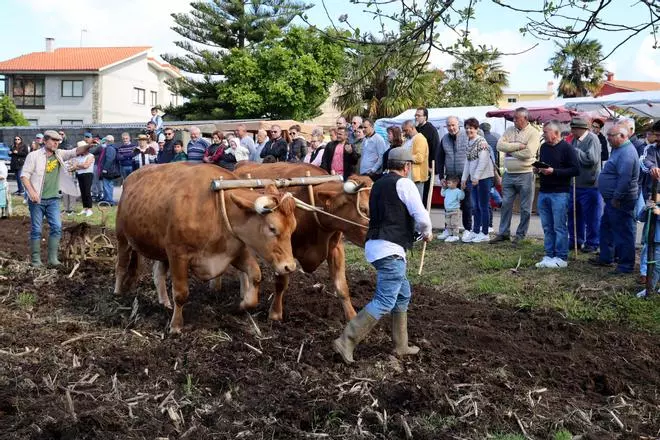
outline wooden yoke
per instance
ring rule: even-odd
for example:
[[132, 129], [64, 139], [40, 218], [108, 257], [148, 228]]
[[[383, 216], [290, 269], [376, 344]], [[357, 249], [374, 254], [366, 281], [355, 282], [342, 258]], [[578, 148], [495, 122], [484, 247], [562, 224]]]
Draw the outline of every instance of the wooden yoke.
[[333, 175], [329, 176], [298, 177], [283, 179], [250, 179], [222, 180], [213, 180], [211, 186], [212, 190], [217, 191], [228, 189], [245, 188], [262, 188], [268, 185], [274, 185], [279, 188], [294, 186], [316, 185], [331, 182], [343, 182], [342, 176], [338, 175]]

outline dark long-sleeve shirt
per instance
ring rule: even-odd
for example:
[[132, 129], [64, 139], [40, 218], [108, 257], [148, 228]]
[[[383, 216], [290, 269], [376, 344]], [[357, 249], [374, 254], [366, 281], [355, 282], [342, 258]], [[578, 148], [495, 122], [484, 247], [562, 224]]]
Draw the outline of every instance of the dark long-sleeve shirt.
[[603, 162], [607, 161], [609, 157], [609, 153], [608, 144], [606, 138], [602, 133], [598, 133], [598, 138], [600, 142], [601, 146], [601, 162]]
[[439, 161], [437, 155], [439, 154], [440, 146], [440, 138], [436, 128], [428, 121], [422, 125], [417, 127], [418, 132], [420, 132], [426, 139], [429, 147], [428, 162], [429, 170], [434, 159], [436, 162], [435, 174], [438, 175], [442, 173], [439, 170]]
[[553, 169], [553, 173], [547, 176], [539, 172], [540, 184], [540, 192], [547, 193], [558, 193], [569, 192], [571, 178], [579, 175], [580, 171], [579, 164], [575, 149], [569, 144], [563, 140], [555, 145], [546, 142], [541, 145], [540, 149], [539, 160], [550, 165]]
[[288, 145], [284, 139], [281, 137], [275, 140], [271, 140], [262, 150], [260, 154], [261, 158], [265, 158], [268, 156], [272, 156], [279, 162], [285, 162], [287, 158], [288, 149]]

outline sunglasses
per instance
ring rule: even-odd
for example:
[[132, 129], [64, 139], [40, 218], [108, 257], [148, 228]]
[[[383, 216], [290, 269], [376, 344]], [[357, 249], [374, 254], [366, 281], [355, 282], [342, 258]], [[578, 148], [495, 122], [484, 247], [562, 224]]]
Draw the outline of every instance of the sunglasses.
[[298, 134], [294, 131], [290, 131], [289, 134], [292, 135], [292, 136]]

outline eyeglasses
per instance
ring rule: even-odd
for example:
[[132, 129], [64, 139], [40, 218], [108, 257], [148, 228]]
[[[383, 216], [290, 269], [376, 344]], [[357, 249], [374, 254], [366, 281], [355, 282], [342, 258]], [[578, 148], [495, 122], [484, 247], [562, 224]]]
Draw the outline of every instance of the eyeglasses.
[[291, 131], [290, 130], [289, 135], [294, 136], [297, 134], [295, 131]]
[[171, 132], [170, 132], [166, 132], [165, 135], [167, 136], [171, 136], [175, 134]]

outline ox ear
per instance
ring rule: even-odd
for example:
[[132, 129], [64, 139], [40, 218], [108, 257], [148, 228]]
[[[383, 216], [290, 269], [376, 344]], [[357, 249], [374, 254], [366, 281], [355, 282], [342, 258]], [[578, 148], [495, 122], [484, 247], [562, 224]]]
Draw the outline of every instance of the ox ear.
[[231, 200], [241, 209], [245, 211], [255, 212], [259, 214], [264, 215], [272, 212], [274, 205], [276, 204], [270, 196], [260, 196], [253, 201], [236, 196], [234, 194], [230, 194]]
[[253, 211], [254, 213], [254, 202], [251, 201], [237, 196], [233, 194], [230, 194], [230, 197], [233, 203], [241, 209], [245, 211]]
[[338, 195], [337, 192], [331, 191], [319, 191], [315, 194], [317, 198], [321, 203], [323, 208], [327, 210], [329, 209], [332, 203], [338, 199]]
[[279, 196], [281, 195], [278, 189], [275, 185], [269, 184], [271, 185], [266, 185], [264, 188], [264, 194], [269, 195]]

